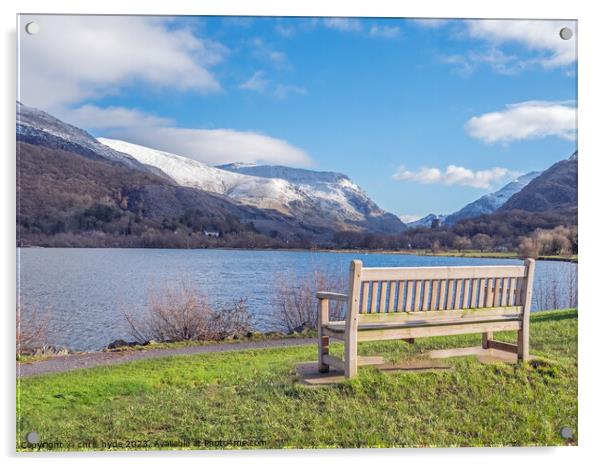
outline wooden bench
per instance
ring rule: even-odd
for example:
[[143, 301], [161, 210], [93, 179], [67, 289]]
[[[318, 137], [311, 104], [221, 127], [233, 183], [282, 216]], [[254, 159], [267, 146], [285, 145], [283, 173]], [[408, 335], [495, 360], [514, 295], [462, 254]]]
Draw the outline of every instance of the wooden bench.
[[[319, 370], [328, 373], [330, 366], [344, 371], [346, 378], [353, 377], [362, 361], [357, 355], [358, 342], [367, 341], [401, 339], [411, 341], [418, 337], [424, 337], [482, 333], [482, 346], [515, 353], [519, 361], [529, 358], [529, 320], [535, 261], [527, 258], [523, 265], [512, 266], [363, 268], [361, 260], [351, 261], [348, 291], [349, 295], [318, 291], [318, 348]], [[346, 321], [329, 321], [329, 304], [331, 300], [347, 302]], [[493, 340], [494, 331], [518, 331], [518, 341], [516, 345]], [[329, 354], [329, 338], [344, 341], [344, 357], [341, 359]]]

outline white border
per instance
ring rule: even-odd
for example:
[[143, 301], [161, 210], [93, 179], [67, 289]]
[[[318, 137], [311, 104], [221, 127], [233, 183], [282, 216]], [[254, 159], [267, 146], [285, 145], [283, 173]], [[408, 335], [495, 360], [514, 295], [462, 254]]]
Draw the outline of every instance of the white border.
[[[14, 128], [16, 37], [15, 31], [16, 13], [147, 14], [281, 15], [286, 16], [369, 16], [579, 19], [579, 132], [580, 166], [579, 174], [580, 292], [579, 299], [582, 311], [579, 327], [579, 407], [579, 447], [567, 448], [387, 450], [235, 452], [175, 452], [128, 454], [87, 454], [85, 461], [97, 465], [107, 460], [149, 464], [163, 463], [169, 458], [183, 463], [214, 462], [237, 464], [241, 462], [258, 461], [268, 464], [299, 464], [308, 462], [345, 460], [431, 463], [468, 465], [486, 462], [490, 465], [544, 461], [548, 464], [565, 464], [591, 460], [598, 452], [600, 425], [600, 363], [599, 334], [602, 328], [602, 312], [595, 291], [600, 289], [600, 211], [598, 207], [602, 200], [600, 174], [602, 120], [600, 116], [602, 79], [598, 46], [602, 41], [602, 23], [591, 1], [541, 1], [507, 0], [492, 2], [464, 0], [423, 0], [403, 3], [383, 0], [360, 1], [356, 0], [337, 1], [311, 0], [280, 1], [274, 0], [173, 0], [169, 1], [149, 0], [142, 2], [115, 0], [70, 1], [66, 0], [5, 0], [0, 2], [4, 59], [2, 63], [3, 77], [0, 123], [3, 144], [1, 189], [3, 210], [1, 262], [4, 330], [3, 382], [2, 386], [4, 417], [0, 434], [3, 456], [15, 462], [14, 443], [14, 370], [15, 246], [15, 135]], [[79, 454], [47, 455], [43, 458], [49, 465], [82, 460]], [[20, 462], [27, 464], [34, 460], [31, 455], [21, 455]]]

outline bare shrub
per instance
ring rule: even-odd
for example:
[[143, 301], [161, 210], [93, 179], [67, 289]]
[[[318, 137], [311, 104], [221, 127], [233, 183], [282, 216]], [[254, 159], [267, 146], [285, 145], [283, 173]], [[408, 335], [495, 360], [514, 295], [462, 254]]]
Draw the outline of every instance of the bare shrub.
[[150, 289], [149, 294], [147, 313], [141, 318], [135, 317], [132, 313], [124, 312], [124, 316], [129, 325], [132, 337], [140, 343], [152, 340], [161, 341], [210, 340], [220, 340], [241, 335], [251, 330], [250, 317], [245, 300], [239, 300], [226, 307], [215, 309], [209, 305], [206, 297], [200, 296], [189, 286], [185, 284], [177, 286], [167, 286], [157, 291]]
[[[344, 279], [342, 274], [330, 273], [320, 270], [315, 270], [300, 278], [280, 276], [276, 280], [275, 293], [273, 300], [274, 309], [268, 317], [270, 326], [289, 332], [308, 327], [317, 328], [318, 318], [316, 292], [321, 291], [342, 292]], [[338, 301], [330, 301], [330, 320], [343, 320], [345, 312], [345, 304]]]
[[532, 233], [529, 237], [522, 238], [519, 247], [519, 254], [524, 257], [531, 257], [535, 258], [541, 255], [559, 255], [568, 256], [577, 251], [577, 229], [563, 226], [558, 226], [552, 229], [538, 229]]
[[35, 307], [24, 308], [23, 304], [19, 303], [17, 307], [16, 318], [16, 348], [17, 356], [27, 354], [32, 354], [37, 349], [47, 346], [48, 329], [52, 313], [48, 310], [42, 311]]
[[547, 270], [544, 272], [536, 272], [539, 274], [537, 282], [534, 288], [534, 303], [537, 310], [544, 310], [568, 308], [576, 308], [578, 305], [578, 274], [577, 267], [563, 267], [556, 270]]
[[477, 233], [472, 239], [472, 244], [483, 253], [486, 250], [491, 250], [494, 244], [493, 239], [489, 235], [482, 233]]
[[522, 258], [537, 258], [540, 254], [540, 246], [536, 239], [529, 237], [523, 237], [520, 242], [518, 249], [518, 255]]
[[472, 245], [470, 238], [463, 236], [459, 236], [454, 239], [454, 247], [460, 252], [464, 250], [469, 249]]
[[551, 230], [538, 230], [534, 233], [541, 246], [541, 253], [547, 255], [571, 255], [573, 248], [571, 240], [572, 233], [569, 228], [562, 226], [558, 226]]

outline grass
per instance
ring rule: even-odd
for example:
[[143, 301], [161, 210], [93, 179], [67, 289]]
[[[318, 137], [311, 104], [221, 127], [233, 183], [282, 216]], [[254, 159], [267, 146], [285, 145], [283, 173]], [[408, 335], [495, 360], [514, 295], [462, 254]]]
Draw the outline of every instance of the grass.
[[[453, 371], [430, 373], [382, 373], [374, 368], [362, 368], [357, 378], [335, 386], [314, 388], [296, 383], [293, 366], [300, 361], [315, 360], [316, 347], [308, 346], [171, 357], [29, 378], [19, 381], [17, 406], [17, 450], [106, 450], [174, 448], [314, 448], [539, 445], [567, 445], [558, 433], [563, 426], [570, 426], [575, 434], [570, 444], [577, 442], [577, 310], [539, 312], [532, 317], [531, 348], [538, 360], [516, 365], [496, 364], [484, 365], [471, 358], [450, 359]], [[360, 355], [382, 355], [391, 362], [412, 358], [432, 349], [480, 344], [480, 335], [419, 339], [413, 346], [400, 341], [360, 344]], [[29, 431], [39, 432], [41, 443], [31, 448], [22, 440]], [[513, 341], [515, 334], [499, 333], [495, 339]], [[335, 353], [341, 351], [340, 346], [333, 345]]]
[[[457, 250], [447, 250], [434, 252], [429, 249], [393, 250], [343, 250], [324, 250], [328, 252], [342, 252], [365, 253], [412, 255], [423, 255], [430, 256], [453, 257], [488, 258], [513, 259], [521, 259], [517, 251], [504, 251], [506, 252], [494, 251], [466, 250], [459, 251]], [[542, 255], [538, 256], [537, 260], [550, 260], [574, 262], [578, 262], [578, 254], [573, 254], [569, 255]]]
[[[218, 340], [186, 340], [174, 342], [150, 342], [146, 344], [139, 344], [108, 349], [103, 351], [110, 352], [145, 351], [164, 349], [177, 349], [179, 348], [233, 344], [251, 342], [257, 342], [287, 339], [300, 339], [317, 337], [317, 330], [305, 330], [302, 332], [294, 332], [290, 334], [278, 331], [262, 332], [250, 332], [248, 336]], [[22, 364], [29, 364], [37, 362], [66, 356], [67, 354], [42, 354], [37, 355], [17, 354], [15, 360]], [[68, 354], [88, 354], [90, 353], [75, 351]]]
[[[495, 258], [516, 259], [520, 258], [518, 252], [514, 251], [508, 251], [504, 252], [492, 251], [467, 250], [461, 251], [444, 251], [434, 252], [427, 250], [421, 250], [416, 252], [417, 254], [438, 256], [453, 257], [489, 258]], [[570, 255], [541, 255], [536, 259], [543, 260], [554, 260], [576, 262], [578, 261], [578, 254], [572, 254]]]

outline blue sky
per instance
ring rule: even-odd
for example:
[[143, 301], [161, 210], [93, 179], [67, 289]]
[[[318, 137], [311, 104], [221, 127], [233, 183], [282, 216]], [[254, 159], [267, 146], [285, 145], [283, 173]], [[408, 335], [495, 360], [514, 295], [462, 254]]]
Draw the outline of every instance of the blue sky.
[[48, 111], [99, 136], [115, 137], [187, 156], [212, 164], [240, 161], [291, 165], [343, 172], [362, 187], [383, 208], [401, 216], [421, 216], [431, 212], [448, 214], [487, 192], [495, 190], [519, 174], [545, 168], [576, 150], [576, 37], [564, 42], [557, 33], [565, 25], [577, 33], [574, 21], [490, 21], [374, 19], [248, 18], [192, 17], [179, 18], [22, 16], [21, 24], [34, 20], [40, 24], [40, 34], [20, 37], [20, 101]]

